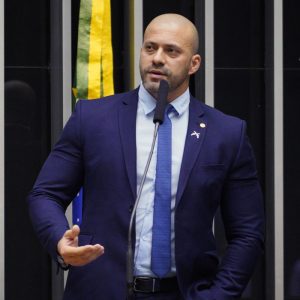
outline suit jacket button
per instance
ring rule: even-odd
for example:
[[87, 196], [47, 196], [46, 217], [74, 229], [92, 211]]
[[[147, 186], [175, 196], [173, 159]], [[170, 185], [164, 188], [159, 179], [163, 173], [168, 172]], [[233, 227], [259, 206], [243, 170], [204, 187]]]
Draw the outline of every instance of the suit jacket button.
[[133, 205], [130, 205], [129, 208], [129, 213], [132, 213], [133, 209]]

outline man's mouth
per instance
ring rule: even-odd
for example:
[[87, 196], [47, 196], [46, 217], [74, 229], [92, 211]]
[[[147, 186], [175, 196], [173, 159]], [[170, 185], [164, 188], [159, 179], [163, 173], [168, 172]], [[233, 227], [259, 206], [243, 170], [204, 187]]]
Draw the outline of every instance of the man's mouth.
[[149, 73], [159, 75], [164, 75], [164, 73], [162, 71], [158, 70], [150, 70]]
[[150, 70], [149, 72], [148, 70], [148, 74], [151, 75], [149, 76], [155, 79], [160, 79], [168, 75], [165, 74], [165, 73], [159, 70]]

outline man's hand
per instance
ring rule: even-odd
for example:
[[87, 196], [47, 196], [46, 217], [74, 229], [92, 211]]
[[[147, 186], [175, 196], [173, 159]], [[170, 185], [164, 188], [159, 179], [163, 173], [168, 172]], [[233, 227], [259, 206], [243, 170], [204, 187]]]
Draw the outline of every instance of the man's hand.
[[74, 225], [70, 230], [67, 230], [62, 238], [58, 243], [57, 248], [59, 254], [63, 259], [65, 263], [74, 266], [82, 266], [87, 264], [91, 262], [100, 256], [104, 253], [104, 247], [99, 244], [92, 245], [78, 246], [78, 236], [80, 232], [80, 229], [78, 225]]

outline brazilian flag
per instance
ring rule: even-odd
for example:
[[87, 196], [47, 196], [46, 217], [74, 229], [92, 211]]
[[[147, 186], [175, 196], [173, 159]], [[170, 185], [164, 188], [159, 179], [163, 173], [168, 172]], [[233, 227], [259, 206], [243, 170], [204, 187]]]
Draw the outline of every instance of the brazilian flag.
[[[79, 18], [77, 54], [76, 67], [76, 72], [73, 90], [74, 99], [73, 106], [78, 99], [91, 100], [114, 94], [113, 73], [113, 57], [111, 35], [111, 7], [110, 0], [81, 0]], [[82, 188], [73, 201], [73, 224], [81, 225], [82, 217], [83, 192]]]

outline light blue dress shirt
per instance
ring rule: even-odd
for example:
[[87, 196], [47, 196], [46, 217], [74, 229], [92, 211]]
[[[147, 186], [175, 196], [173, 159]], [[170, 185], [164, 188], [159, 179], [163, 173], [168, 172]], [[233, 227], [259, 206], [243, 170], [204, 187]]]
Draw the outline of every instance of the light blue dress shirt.
[[[136, 234], [135, 257], [135, 267], [134, 271], [135, 275], [155, 277], [151, 270], [151, 256], [152, 236], [153, 214], [155, 186], [156, 160], [157, 148], [156, 144], [152, 159], [145, 182], [136, 214]], [[188, 124], [189, 110], [188, 110], [190, 99], [189, 88], [183, 94], [171, 102], [178, 114], [178, 116], [175, 111], [169, 114], [172, 124], [172, 153], [171, 208], [171, 247], [172, 261], [171, 270], [167, 277], [176, 275], [175, 256], [175, 237], [174, 226], [175, 202], [179, 177]], [[136, 124], [136, 138], [137, 160], [137, 191], [139, 188], [140, 184], [151, 146], [154, 130], [153, 118], [156, 101], [141, 83], [139, 91], [139, 97]]]

